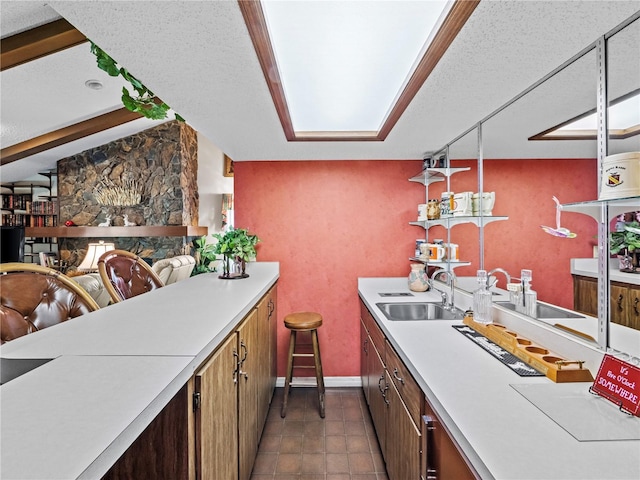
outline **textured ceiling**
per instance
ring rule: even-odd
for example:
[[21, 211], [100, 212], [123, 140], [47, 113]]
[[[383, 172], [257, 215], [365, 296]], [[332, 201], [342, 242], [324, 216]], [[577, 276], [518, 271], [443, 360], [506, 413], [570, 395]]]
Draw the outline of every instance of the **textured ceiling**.
[[[239, 8], [235, 1], [173, 1], [169, 2], [53, 1], [43, 6], [41, 2], [8, 2], [4, 0], [0, 2], [2, 17], [2, 35], [6, 37], [5, 10], [7, 4], [31, 3], [56, 11], [128, 69], [185, 118], [197, 130], [235, 160], [394, 159], [422, 158], [423, 153], [439, 148], [486, 116], [637, 11], [638, 1], [482, 1], [423, 87], [384, 142], [287, 142], [285, 138]], [[560, 118], [570, 111], [584, 108], [582, 95], [571, 105], [571, 77], [558, 87], [568, 91], [559, 104], [556, 97], [538, 99], [546, 104], [534, 114], [546, 124], [532, 135], [547, 127], [545, 116]], [[539, 157], [590, 156], [591, 147], [580, 148], [560, 142], [538, 142], [534, 154]], [[27, 105], [26, 121], [41, 117], [40, 109], [51, 109], [61, 125], [77, 114], [68, 112], [51, 98], [49, 104]], [[518, 115], [519, 122], [504, 121], [500, 136], [521, 138], [527, 110]], [[509, 156], [526, 155], [527, 144], [521, 141], [516, 150], [495, 149], [496, 155]], [[41, 80], [44, 91], [48, 91], [53, 74], [34, 71], [28, 76]], [[81, 91], [88, 72], [74, 66], [70, 73], [81, 72], [73, 82]], [[5, 107], [5, 70], [2, 74], [2, 122], [13, 113]], [[28, 97], [11, 87], [11, 93], [29, 101]], [[3, 177], [11, 172], [10, 165], [3, 167]], [[589, 80], [595, 84], [595, 66]], [[65, 70], [65, 63], [59, 63], [59, 70]], [[102, 72], [94, 69], [93, 78]], [[20, 135], [29, 136], [25, 129]]]

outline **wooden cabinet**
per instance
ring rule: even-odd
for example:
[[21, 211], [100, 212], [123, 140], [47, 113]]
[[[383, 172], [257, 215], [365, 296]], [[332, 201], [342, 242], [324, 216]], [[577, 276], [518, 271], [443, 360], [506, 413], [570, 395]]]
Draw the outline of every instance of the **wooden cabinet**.
[[238, 329], [238, 353], [239, 357], [238, 372], [238, 432], [239, 480], [249, 480], [258, 447], [258, 401], [257, 396], [259, 380], [259, 366], [260, 360], [258, 353], [262, 350], [258, 347], [257, 324], [258, 316], [257, 309], [254, 309], [243, 322]]
[[386, 422], [386, 454], [385, 459], [388, 478], [400, 480], [407, 479], [419, 479], [421, 447], [421, 433], [413, 420], [390, 372], [387, 369], [386, 378], [388, 388], [386, 394], [387, 409]]
[[277, 339], [276, 335], [277, 319], [276, 313], [277, 293], [276, 287], [273, 287], [260, 301], [257, 306], [258, 317], [257, 320], [258, 356], [259, 360], [258, 369], [258, 427], [258, 438], [260, 438], [267, 416], [269, 408], [273, 395], [277, 376], [276, 363], [276, 343]]
[[363, 386], [386, 466], [389, 480], [427, 479], [432, 480], [462, 480], [476, 478], [454, 442], [442, 426], [425, 399], [424, 394], [400, 357], [385, 337], [382, 331], [361, 300], [361, 374]]
[[237, 391], [238, 371], [237, 334], [233, 333], [195, 375], [194, 380], [195, 454], [196, 478], [201, 479], [223, 478], [231, 480], [238, 480], [238, 422]]
[[[640, 286], [632, 284], [617, 282], [611, 282], [610, 287], [610, 317], [612, 322], [632, 328], [640, 330]], [[573, 275], [574, 287], [574, 310], [597, 317], [598, 313], [598, 293], [597, 278], [587, 277], [577, 275]]]
[[365, 398], [367, 405], [370, 401], [369, 394], [369, 373], [368, 369], [370, 350], [370, 342], [366, 328], [362, 319], [360, 322], [360, 344], [361, 348], [360, 353], [360, 362], [361, 382]]
[[471, 480], [477, 478], [447, 432], [427, 400], [424, 399], [424, 412], [422, 427], [422, 460], [421, 475], [422, 479], [437, 480]]
[[[418, 386], [408, 373], [393, 350], [387, 342], [382, 332], [366, 307], [361, 302], [361, 342], [363, 346], [362, 354], [365, 360], [361, 362], [361, 374], [371, 415], [387, 470], [388, 476], [392, 480], [418, 479], [419, 475], [420, 459], [420, 432], [410, 410], [416, 409], [416, 419], [420, 417], [420, 395]], [[403, 395], [411, 396], [409, 410]], [[418, 394], [414, 403], [414, 393]]]

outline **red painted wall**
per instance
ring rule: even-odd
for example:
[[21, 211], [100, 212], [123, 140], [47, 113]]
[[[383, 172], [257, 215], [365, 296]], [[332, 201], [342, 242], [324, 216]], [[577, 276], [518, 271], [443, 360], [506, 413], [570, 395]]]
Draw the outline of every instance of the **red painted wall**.
[[[325, 376], [359, 376], [359, 311], [357, 291], [357, 277], [388, 277], [407, 276], [416, 238], [424, 238], [424, 229], [407, 224], [417, 218], [417, 205], [425, 200], [424, 186], [407, 180], [420, 171], [422, 161], [313, 161], [235, 162], [235, 224], [259, 235], [258, 260], [280, 262], [278, 302], [278, 375], [285, 375], [288, 334], [281, 320], [289, 312], [307, 310], [321, 312], [325, 322], [319, 332]], [[578, 233], [577, 239], [559, 239], [543, 232], [539, 225], [555, 226], [555, 205], [551, 198], [554, 194], [564, 203], [596, 198], [595, 160], [519, 160], [515, 161], [488, 161], [484, 163], [485, 191], [496, 191], [495, 214], [508, 215], [510, 220], [488, 225], [485, 230], [485, 268], [499, 266], [518, 276], [521, 268], [531, 268], [539, 298], [559, 305], [571, 306], [573, 298], [568, 258], [592, 256], [596, 222], [582, 215], [563, 213], [563, 225]], [[474, 266], [456, 270], [457, 275], [474, 275], [478, 262], [478, 229], [471, 225], [460, 225], [452, 229], [452, 241], [460, 244], [461, 258], [474, 262]], [[457, 162], [452, 166], [473, 166], [472, 170], [452, 176], [452, 191], [477, 191], [475, 161]], [[429, 238], [446, 238], [446, 232], [438, 226], [429, 231]], [[444, 186], [437, 184], [430, 186], [430, 197], [437, 198]]]

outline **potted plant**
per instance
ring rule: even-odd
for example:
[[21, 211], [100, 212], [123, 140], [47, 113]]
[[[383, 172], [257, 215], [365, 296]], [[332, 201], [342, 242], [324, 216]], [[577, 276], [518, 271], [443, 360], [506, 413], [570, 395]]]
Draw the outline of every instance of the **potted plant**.
[[[256, 256], [256, 252], [255, 245], [260, 241], [257, 235], [249, 234], [246, 229], [238, 228], [239, 229], [231, 228], [224, 233], [213, 235], [218, 241], [214, 248], [214, 253], [223, 255], [223, 273], [219, 278], [231, 279], [238, 278], [247, 278], [249, 275], [245, 273], [246, 261]], [[241, 273], [231, 273], [231, 262], [237, 262], [241, 267]]]
[[216, 245], [212, 244], [208, 244], [206, 241], [206, 236], [202, 236], [193, 240], [193, 245], [194, 257], [196, 261], [196, 264], [192, 272], [191, 277], [202, 273], [215, 272], [216, 268], [211, 266], [213, 262], [217, 260], [217, 256], [214, 250]]
[[622, 230], [610, 233], [610, 253], [618, 256], [620, 263], [620, 270], [625, 272], [636, 273], [640, 273], [640, 222], [636, 221], [625, 223]]

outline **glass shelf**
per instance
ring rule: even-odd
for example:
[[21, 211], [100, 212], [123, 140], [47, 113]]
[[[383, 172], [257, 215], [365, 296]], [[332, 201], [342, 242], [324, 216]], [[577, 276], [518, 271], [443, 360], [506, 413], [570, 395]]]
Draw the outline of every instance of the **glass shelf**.
[[476, 226], [485, 225], [495, 221], [507, 220], [508, 216], [449, 216], [434, 220], [429, 220], [410, 222], [410, 225], [421, 226], [426, 229], [438, 225], [449, 228], [459, 224], [472, 223], [476, 225]]
[[450, 168], [428, 168], [423, 171], [419, 174], [415, 176], [410, 178], [409, 181], [414, 182], [420, 183], [426, 186], [432, 183], [440, 182], [445, 180], [445, 178], [449, 177], [456, 173], [464, 171], [469, 171], [471, 167], [464, 167], [454, 168], [448, 167]]
[[602, 205], [607, 204], [609, 208], [609, 217], [613, 218], [621, 214], [632, 211], [640, 210], [640, 196], [634, 196], [617, 199], [608, 199], [562, 204], [560, 207], [562, 211], [585, 214], [594, 218], [597, 222], [601, 222], [601, 209]]
[[429, 266], [440, 267], [446, 268], [450, 266], [452, 269], [458, 267], [463, 266], [467, 266], [471, 265], [471, 262], [461, 261], [450, 261], [446, 260], [437, 261], [427, 260], [423, 260], [418, 257], [410, 257], [409, 260], [415, 262], [422, 263]]

